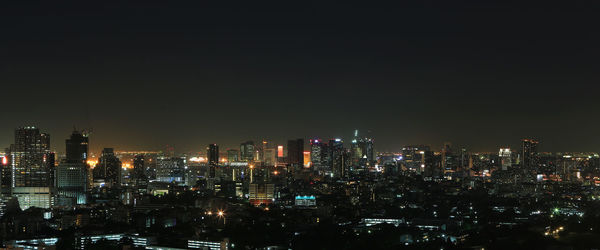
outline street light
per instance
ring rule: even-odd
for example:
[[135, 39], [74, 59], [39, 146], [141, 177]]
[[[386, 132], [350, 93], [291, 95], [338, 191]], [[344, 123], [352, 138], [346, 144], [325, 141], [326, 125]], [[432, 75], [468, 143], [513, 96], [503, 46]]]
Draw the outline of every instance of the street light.
[[226, 218], [224, 212], [221, 210], [220, 209], [217, 213], [218, 217], [219, 217], [223, 218], [224, 222], [224, 226], [226, 223]]

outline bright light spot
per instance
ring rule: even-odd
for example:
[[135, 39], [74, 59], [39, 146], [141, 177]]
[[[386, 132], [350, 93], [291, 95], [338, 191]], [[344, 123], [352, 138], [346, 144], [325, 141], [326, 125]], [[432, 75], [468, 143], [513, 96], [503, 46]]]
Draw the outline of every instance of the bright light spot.
[[96, 160], [87, 160], [87, 164], [92, 168], [94, 168], [98, 163], [98, 161]]

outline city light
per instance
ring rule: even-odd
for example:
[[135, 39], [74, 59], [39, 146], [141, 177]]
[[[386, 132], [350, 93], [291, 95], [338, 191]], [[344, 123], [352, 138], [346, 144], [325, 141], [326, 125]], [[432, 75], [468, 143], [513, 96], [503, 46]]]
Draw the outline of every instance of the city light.
[[208, 160], [204, 157], [190, 157], [189, 160], [191, 162], [198, 163], [202, 162], [206, 162]]
[[88, 158], [87, 163], [90, 167], [90, 168], [94, 168], [98, 163], [98, 161], [97, 160], [93, 160], [89, 159]]

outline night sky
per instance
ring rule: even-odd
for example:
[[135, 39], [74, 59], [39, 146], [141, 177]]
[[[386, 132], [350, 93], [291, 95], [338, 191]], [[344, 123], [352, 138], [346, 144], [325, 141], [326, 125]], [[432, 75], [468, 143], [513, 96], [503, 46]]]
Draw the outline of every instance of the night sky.
[[499, 146], [517, 147], [520, 138], [533, 137], [541, 140], [540, 149], [547, 151], [600, 151], [598, 83], [600, 79], [600, 18], [597, 1], [548, 1], [527, 5], [521, 1], [418, 1], [414, 4], [392, 5], [381, 4], [355, 5], [346, 3], [326, 4], [321, 1], [197, 1], [182, 3], [178, 1], [135, 1], [131, 3], [113, 3], [82, 1], [60, 4], [52, 2], [4, 1], [0, 4], [0, 79], [2, 108], [0, 124], [0, 146], [5, 147], [14, 141], [14, 127], [34, 125], [51, 134], [54, 150], [64, 151], [64, 141], [74, 126], [94, 129], [90, 140], [94, 151], [104, 147], [114, 147], [118, 150], [162, 150], [168, 143], [179, 152], [204, 151], [207, 143], [219, 143], [223, 148], [237, 147], [241, 141], [265, 139], [281, 143], [290, 138], [341, 137], [349, 141], [355, 128], [376, 139], [376, 150], [397, 150], [407, 144], [431, 144], [436, 150], [446, 140], [473, 150], [496, 151]]

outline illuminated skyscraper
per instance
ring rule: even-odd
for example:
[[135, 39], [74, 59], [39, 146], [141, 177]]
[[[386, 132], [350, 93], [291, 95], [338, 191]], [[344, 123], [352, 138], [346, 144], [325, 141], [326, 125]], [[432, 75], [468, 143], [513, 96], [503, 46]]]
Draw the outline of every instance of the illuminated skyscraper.
[[50, 151], [50, 137], [48, 134], [40, 133], [38, 128], [32, 127], [23, 127], [15, 130], [15, 142], [12, 146], [11, 150], [11, 154], [13, 178], [13, 187], [47, 187], [51, 185], [50, 180], [50, 172], [54, 162], [53, 155]]
[[139, 154], [139, 155], [134, 156], [133, 163], [133, 172], [131, 176], [137, 185], [146, 184], [147, 178], [146, 173], [145, 158], [143, 154]]
[[522, 166], [530, 168], [530, 167], [534, 167], [536, 163], [537, 151], [537, 147], [539, 143], [539, 142], [533, 139], [523, 139], [522, 142]]
[[445, 142], [441, 152], [441, 168], [444, 173], [451, 171], [456, 170], [457, 166], [457, 160], [452, 150], [452, 146], [450, 142]]
[[40, 133], [38, 128], [33, 127], [22, 127], [15, 130], [15, 143], [11, 146], [10, 153], [11, 165], [12, 187], [11, 194], [19, 200], [19, 204], [22, 209], [26, 209], [32, 206], [36, 207], [49, 208], [53, 203], [50, 191], [50, 186], [52, 186], [52, 179], [51, 172], [54, 166], [54, 154], [50, 152], [50, 137], [48, 134]]
[[239, 160], [239, 151], [234, 149], [228, 149], [227, 152], [227, 161], [230, 162], [238, 162]]
[[278, 145], [277, 148], [277, 157], [279, 158], [283, 158], [284, 156], [284, 147], [282, 145]]
[[249, 185], [249, 191], [248, 195], [250, 204], [257, 206], [263, 204], [267, 205], [273, 203], [274, 197], [274, 184], [264, 183], [253, 183]]
[[69, 139], [66, 140], [66, 160], [69, 162], [87, 162], [88, 152], [88, 144], [89, 142], [87, 134], [78, 132], [74, 130]]
[[354, 137], [352, 141], [351, 150], [351, 154], [353, 165], [360, 166], [372, 166], [375, 162], [375, 158], [373, 146], [373, 139], [369, 138], [360, 138], [358, 135], [358, 130], [355, 130]]
[[67, 206], [71, 206], [77, 204], [85, 204], [87, 201], [86, 192], [88, 185], [88, 168], [87, 164], [88, 146], [88, 136], [74, 130], [70, 138], [66, 140], [66, 157], [57, 167], [55, 173], [55, 183], [58, 201], [57, 201], [58, 205]]
[[166, 157], [162, 156], [156, 158], [157, 164], [157, 171], [156, 176], [158, 181], [165, 182], [185, 182], [186, 159], [182, 157]]
[[306, 167], [310, 167], [312, 163], [311, 162], [311, 152], [309, 151], [304, 151], [303, 154], [303, 166]]
[[240, 152], [241, 160], [244, 161], [251, 162], [252, 160], [253, 162], [255, 149], [253, 141], [248, 141], [240, 144]]
[[263, 155], [263, 162], [265, 166], [275, 166], [277, 163], [277, 152], [276, 150], [271, 148], [268, 148], [264, 150]]
[[499, 153], [499, 157], [500, 165], [502, 170], [506, 170], [511, 167], [512, 163], [512, 159], [511, 152], [510, 148], [500, 148]]
[[[8, 153], [0, 156], [0, 186], [1, 196], [4, 197], [9, 197], [11, 196], [12, 184], [12, 169], [10, 157], [10, 153]], [[6, 152], [10, 152], [10, 150], [6, 148]]]
[[324, 150], [323, 149], [324, 146], [320, 139], [313, 139], [315, 140], [310, 140], [311, 150], [310, 156], [311, 158], [312, 166], [313, 170], [319, 170], [324, 167], [323, 166], [323, 156], [322, 154]]
[[343, 141], [340, 139], [331, 139], [329, 142], [329, 148], [328, 152], [330, 155], [330, 162], [331, 166], [330, 167], [335, 178], [342, 178], [346, 171], [345, 157], [343, 145]]
[[217, 144], [209, 144], [207, 148], [207, 160], [210, 166], [211, 165], [218, 165], [219, 163], [219, 148]]

